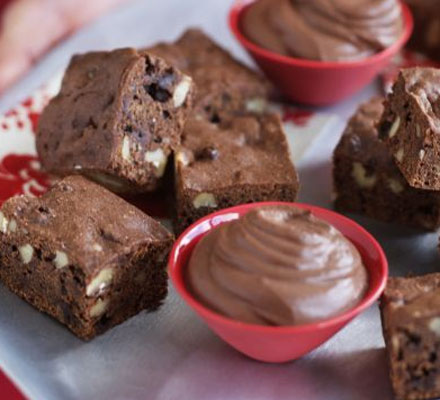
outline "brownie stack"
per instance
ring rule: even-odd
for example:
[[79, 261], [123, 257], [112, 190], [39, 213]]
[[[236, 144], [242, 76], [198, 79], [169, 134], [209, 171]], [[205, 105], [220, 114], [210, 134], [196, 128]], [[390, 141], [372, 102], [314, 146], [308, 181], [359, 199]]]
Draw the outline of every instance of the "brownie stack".
[[440, 225], [440, 179], [436, 171], [440, 171], [440, 142], [437, 143], [440, 131], [440, 106], [437, 100], [437, 86], [440, 81], [440, 70], [429, 68], [413, 68], [401, 71], [391, 93], [387, 99], [375, 98], [360, 106], [349, 122], [334, 152], [333, 167], [335, 206], [341, 211], [362, 213], [371, 217], [388, 222], [393, 222], [435, 231]]
[[194, 108], [187, 121], [180, 144], [175, 153], [174, 183], [175, 191], [174, 226], [176, 233], [180, 233], [187, 227], [201, 217], [219, 209], [239, 204], [271, 200], [292, 201], [296, 199], [299, 186], [296, 171], [290, 160], [290, 155], [280, 119], [277, 115], [264, 112], [270, 90], [268, 83], [257, 74], [237, 61], [232, 56], [199, 30], [190, 29], [174, 43], [161, 43], [146, 50], [172, 62], [193, 78], [197, 88]]
[[[385, 99], [375, 98], [360, 106], [349, 122], [335, 151], [333, 171], [336, 208], [343, 211], [361, 213], [380, 220], [398, 223], [429, 230], [436, 230], [440, 224], [440, 70], [431, 68], [412, 68], [401, 71], [393, 87], [392, 93]], [[440, 273], [408, 278], [390, 278], [381, 302], [382, 327], [387, 349], [391, 380], [396, 397], [400, 399], [428, 399], [440, 396], [440, 382], [438, 375], [440, 352]]]
[[39, 199], [23, 196], [9, 199], [0, 209], [0, 280], [12, 291], [40, 310], [54, 317], [82, 339], [90, 339], [143, 310], [154, 311], [161, 305], [167, 293], [166, 264], [174, 236], [156, 221], [118, 196], [146, 194], [169, 188], [172, 192], [175, 231], [180, 232], [200, 217], [218, 209], [243, 203], [268, 200], [295, 201], [298, 189], [298, 181], [279, 117], [264, 111], [271, 87], [261, 76], [240, 63], [199, 30], [190, 30], [174, 43], [161, 43], [143, 51], [128, 48], [105, 52], [93, 52], [73, 57], [63, 79], [61, 90], [45, 109], [39, 122], [36, 145], [43, 168], [53, 176], [61, 179]]

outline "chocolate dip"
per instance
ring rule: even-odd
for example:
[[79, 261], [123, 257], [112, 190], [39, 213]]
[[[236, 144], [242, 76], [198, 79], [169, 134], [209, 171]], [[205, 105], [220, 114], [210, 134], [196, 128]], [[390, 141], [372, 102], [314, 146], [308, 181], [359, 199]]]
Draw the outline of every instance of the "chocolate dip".
[[260, 46], [280, 54], [305, 59], [327, 61], [346, 61], [362, 59], [384, 49], [396, 42], [403, 30], [403, 22], [399, 0], [256, 0], [245, 13], [241, 25], [244, 35]]
[[363, 297], [368, 284], [367, 274], [357, 249], [334, 227], [315, 217], [308, 211], [288, 206], [265, 206], [251, 211], [239, 219], [221, 225], [209, 233], [197, 244], [189, 261], [187, 280], [188, 288], [199, 301], [212, 310], [234, 319], [249, 323], [264, 325], [298, 325], [326, 319], [354, 307]]

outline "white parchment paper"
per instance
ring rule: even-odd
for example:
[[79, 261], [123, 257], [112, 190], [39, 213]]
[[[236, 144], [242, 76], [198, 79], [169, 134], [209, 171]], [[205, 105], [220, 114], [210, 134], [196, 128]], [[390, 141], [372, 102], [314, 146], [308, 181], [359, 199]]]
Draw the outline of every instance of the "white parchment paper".
[[[106, 400], [238, 399], [359, 400], [392, 398], [386, 368], [384, 348], [377, 305], [373, 306], [320, 348], [298, 361], [280, 365], [271, 365], [253, 361], [240, 354], [218, 339], [177, 296], [172, 288], [164, 306], [155, 314], [141, 314], [89, 343], [82, 342], [50, 318], [40, 313], [0, 286], [0, 365], [31, 400], [81, 400], [85, 399]], [[0, 100], [0, 111], [5, 111], [49, 79], [64, 66], [73, 52], [130, 45], [141, 46], [162, 39], [173, 39], [185, 28], [192, 25], [201, 26], [241, 57], [245, 55], [233, 40], [226, 25], [226, 12], [231, 3], [225, 0], [197, 1], [160, 0], [148, 1], [139, 0], [113, 12], [93, 25], [85, 29], [54, 50], [32, 73]], [[342, 130], [344, 122], [358, 104], [377, 91], [376, 83], [372, 85], [348, 101], [326, 110], [336, 118], [332, 123], [318, 128], [317, 140], [307, 140], [301, 151], [303, 157], [297, 162], [302, 186], [300, 201], [330, 207], [330, 156]], [[438, 270], [437, 234], [425, 234], [354, 217], [377, 237], [386, 250], [392, 274], [423, 273]], [[289, 141], [294, 151], [295, 141]]]

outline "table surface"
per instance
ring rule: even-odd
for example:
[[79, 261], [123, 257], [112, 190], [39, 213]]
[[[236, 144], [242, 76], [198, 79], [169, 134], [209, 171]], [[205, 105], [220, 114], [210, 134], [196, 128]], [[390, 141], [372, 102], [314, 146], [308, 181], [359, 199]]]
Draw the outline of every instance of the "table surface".
[[[12, 327], [7, 334], [0, 335], [0, 364], [12, 372], [30, 398], [38, 400], [91, 398], [96, 399], [260, 399], [327, 399], [344, 400], [391, 399], [378, 311], [375, 305], [316, 351], [296, 362], [282, 365], [269, 365], [252, 361], [231, 349], [209, 331], [172, 290], [160, 314], [131, 319], [121, 330], [117, 328], [88, 344], [80, 342], [59, 325], [35, 312], [32, 308], [0, 287], [0, 327]], [[159, 40], [173, 40], [187, 27], [200, 26], [245, 61], [250, 61], [228, 31], [226, 15], [232, 1], [220, 0], [201, 1], [191, 0], [136, 0], [116, 9], [54, 48], [30, 73], [0, 99], [0, 114], [31, 93], [65, 66], [73, 53], [127, 46], [144, 46]], [[360, 102], [379, 90], [376, 82], [352, 98], [326, 110], [340, 117], [341, 124], [315, 145], [298, 167], [302, 186], [300, 200], [330, 208], [330, 155], [339, 137], [343, 122]], [[384, 245], [393, 273], [402, 274], [416, 268], [420, 273], [437, 269], [436, 234], [422, 235], [414, 231], [396, 228], [358, 218]], [[43, 364], [37, 361], [39, 355], [46, 360]], [[10, 348], [16, 349], [13, 357]], [[36, 338], [30, 343], [28, 337]]]

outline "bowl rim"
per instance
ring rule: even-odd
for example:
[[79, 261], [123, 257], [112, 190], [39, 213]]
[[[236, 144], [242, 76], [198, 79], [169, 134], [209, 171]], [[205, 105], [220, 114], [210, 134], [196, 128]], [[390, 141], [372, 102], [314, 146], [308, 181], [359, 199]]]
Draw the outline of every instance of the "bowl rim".
[[404, 46], [409, 39], [412, 33], [414, 24], [413, 17], [408, 6], [399, 0], [404, 23], [402, 33], [398, 40], [388, 47], [368, 57], [352, 61], [322, 61], [305, 59], [282, 55], [262, 47], [249, 40], [241, 31], [239, 25], [244, 10], [253, 3], [260, 0], [236, 0], [232, 5], [228, 14], [228, 24], [230, 29], [235, 37], [244, 48], [262, 58], [267, 59], [275, 63], [287, 64], [291, 66], [304, 67], [314, 69], [349, 68], [358, 67], [374, 63], [379, 62], [396, 53]]
[[[380, 297], [385, 288], [388, 277], [388, 261], [382, 248], [375, 238], [364, 228], [354, 221], [332, 210], [304, 203], [275, 201], [267, 201], [239, 205], [214, 212], [198, 220], [185, 230], [177, 239], [173, 246], [168, 263], [168, 273], [175, 288], [184, 301], [201, 316], [206, 316], [211, 320], [231, 328], [270, 334], [294, 334], [303, 333], [330, 328], [349, 321], [368, 308]], [[301, 325], [275, 326], [266, 326], [239, 321], [222, 315], [200, 303], [189, 291], [184, 281], [184, 271], [187, 266], [180, 262], [179, 251], [182, 246], [189, 244], [187, 237], [201, 225], [220, 215], [246, 212], [254, 208], [275, 205], [286, 205], [309, 210], [313, 213], [316, 211], [332, 216], [362, 234], [373, 246], [378, 256], [378, 263], [381, 274], [375, 287], [369, 282], [367, 293], [357, 305], [340, 314], [324, 320]], [[211, 225], [207, 231], [195, 236], [192, 240], [206, 234], [218, 225]], [[372, 275], [367, 268], [368, 276]]]

